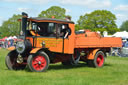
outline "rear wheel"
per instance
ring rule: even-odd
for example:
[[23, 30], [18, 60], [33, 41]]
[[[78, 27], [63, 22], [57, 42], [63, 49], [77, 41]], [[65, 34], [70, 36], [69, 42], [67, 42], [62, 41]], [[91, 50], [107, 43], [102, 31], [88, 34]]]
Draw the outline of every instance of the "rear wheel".
[[9, 53], [8, 54], [6, 57], [5, 62], [6, 65], [9, 70], [21, 70], [25, 69], [26, 65], [27, 64], [22, 64], [26, 62], [18, 63], [17, 62], [18, 54], [15, 49], [14, 51], [12, 51]]
[[43, 72], [47, 70], [49, 66], [49, 62], [50, 63], [48, 55], [44, 52], [39, 52], [39, 53], [32, 55], [29, 56], [27, 61], [29, 69], [34, 72]]
[[95, 56], [94, 60], [88, 60], [87, 63], [90, 67], [99, 67], [97, 68], [103, 67], [105, 60], [105, 56], [103, 52], [102, 51], [98, 51], [95, 55]]

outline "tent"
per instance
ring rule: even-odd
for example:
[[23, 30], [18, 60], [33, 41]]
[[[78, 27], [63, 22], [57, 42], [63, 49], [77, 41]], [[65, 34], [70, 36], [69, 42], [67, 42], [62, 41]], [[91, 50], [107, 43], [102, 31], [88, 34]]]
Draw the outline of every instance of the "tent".
[[15, 36], [13, 36], [13, 39], [17, 39], [17, 37]]
[[117, 32], [111, 36], [115, 37], [128, 38], [128, 32], [124, 31], [122, 32]]
[[8, 37], [5, 37], [1, 40], [5, 41]]

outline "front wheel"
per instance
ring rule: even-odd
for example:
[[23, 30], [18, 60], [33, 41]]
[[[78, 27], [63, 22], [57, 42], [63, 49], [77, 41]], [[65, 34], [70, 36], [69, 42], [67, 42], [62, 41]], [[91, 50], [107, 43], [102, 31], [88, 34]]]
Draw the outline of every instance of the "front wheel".
[[49, 66], [49, 62], [50, 63], [48, 55], [44, 52], [39, 52], [33, 55], [31, 55], [29, 56], [27, 61], [29, 69], [34, 72], [43, 72], [47, 70]]
[[14, 51], [12, 51], [9, 53], [8, 54], [6, 57], [5, 62], [6, 65], [9, 70], [21, 70], [25, 69], [26, 65], [27, 64], [22, 64], [26, 62], [25, 61], [21, 63], [19, 63], [17, 62], [18, 56], [18, 54], [15, 49]]
[[97, 67], [98, 68], [103, 67], [105, 60], [105, 56], [103, 52], [102, 51], [98, 51], [95, 55], [95, 56], [94, 60], [88, 60], [87, 63], [90, 67]]

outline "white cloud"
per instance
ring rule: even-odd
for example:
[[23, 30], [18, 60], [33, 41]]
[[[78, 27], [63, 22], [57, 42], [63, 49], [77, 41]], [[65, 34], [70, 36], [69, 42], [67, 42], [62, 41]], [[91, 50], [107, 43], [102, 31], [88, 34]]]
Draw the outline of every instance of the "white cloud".
[[57, 1], [61, 3], [61, 4], [65, 4], [78, 5], [86, 6], [90, 8], [104, 7], [110, 7], [111, 5], [111, 1], [109, 0], [72, 0], [74, 1], [70, 0], [55, 0]]
[[18, 8], [17, 11], [22, 12], [28, 12], [32, 9], [26, 8]]
[[117, 16], [118, 20], [122, 20], [123, 21], [128, 20], [128, 15], [122, 14], [116, 14], [116, 18]]
[[73, 5], [81, 5], [79, 6], [83, 5], [81, 6], [86, 6], [90, 8], [96, 8], [101, 7], [99, 8], [106, 7], [110, 7], [111, 5], [111, 1], [109, 0], [72, 0], [74, 1], [70, 0], [3, 0], [1, 1], [12, 2], [23, 3], [27, 3], [40, 4], [45, 4], [49, 2], [54, 2], [52, 1], [59, 3], [64, 4], [68, 5], [66, 4]]
[[44, 4], [49, 2], [51, 0], [1, 0], [3, 1], [10, 2], [23, 3], [27, 3], [40, 4]]
[[83, 14], [87, 14], [85, 13], [89, 14], [93, 11], [88, 11]]
[[122, 23], [123, 22], [127, 20], [128, 20], [128, 15], [126, 14], [116, 14], [117, 19], [118, 20], [116, 21], [118, 26], [119, 28]]
[[37, 10], [30, 8], [24, 8], [20, 7], [16, 9], [18, 10], [16, 11], [21, 12], [31, 13], [34, 14], [32, 13], [37, 12]]
[[16, 11], [19, 13], [24, 12], [26, 12], [29, 16], [30, 17], [34, 16], [34, 17], [38, 15], [38, 10], [37, 10], [34, 8], [25, 8], [19, 7], [19, 9], [18, 7]]
[[115, 6], [114, 10], [123, 11], [128, 11], [128, 5], [120, 5], [116, 7]]
[[66, 9], [66, 13], [70, 13], [72, 11], [70, 9]]

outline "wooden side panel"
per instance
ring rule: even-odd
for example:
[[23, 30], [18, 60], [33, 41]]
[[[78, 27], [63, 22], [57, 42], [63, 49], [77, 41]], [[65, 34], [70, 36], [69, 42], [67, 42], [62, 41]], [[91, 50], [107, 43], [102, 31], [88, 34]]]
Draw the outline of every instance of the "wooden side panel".
[[58, 52], [62, 53], [63, 45], [63, 39], [61, 38], [56, 39], [58, 38], [36, 38], [38, 39], [34, 41], [36, 41], [36, 46], [34, 47], [41, 48], [47, 48], [51, 51], [54, 52]]
[[47, 48], [51, 51], [54, 52], [58, 52], [62, 53], [63, 51], [63, 39], [61, 38], [49, 38], [51, 37], [48, 38], [44, 37], [40, 37], [34, 38], [34, 44], [33, 42], [33, 38], [32, 37], [28, 37], [25, 39], [29, 39], [33, 47], [38, 48]]
[[107, 46], [110, 47], [122, 47], [122, 39], [121, 38], [109, 37], [103, 37], [105, 38], [101, 38], [100, 41], [100, 46], [107, 47]]
[[89, 48], [102, 47], [122, 47], [122, 42], [121, 38], [109, 37], [100, 37], [102, 38], [96, 37], [84, 37], [80, 36], [82, 37], [76, 37], [75, 40], [75, 48]]

